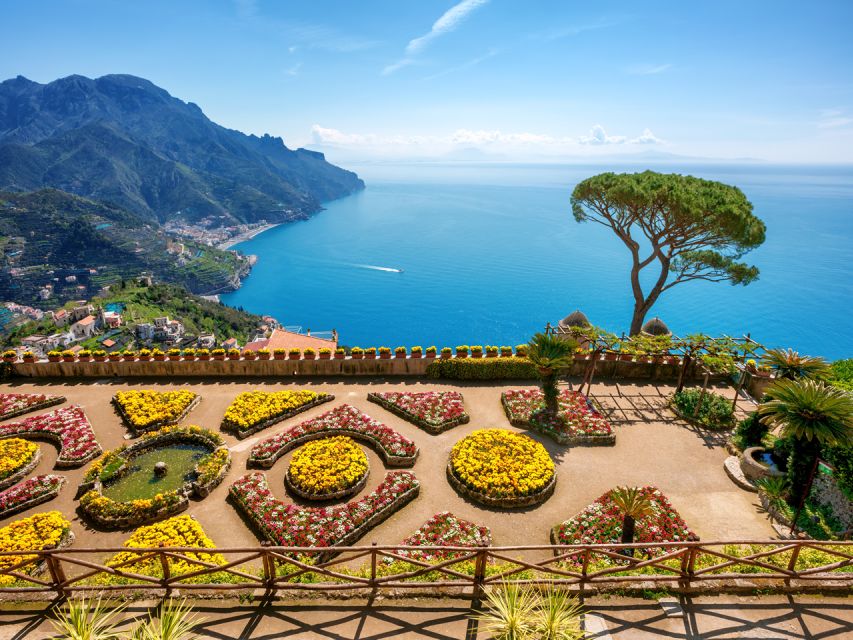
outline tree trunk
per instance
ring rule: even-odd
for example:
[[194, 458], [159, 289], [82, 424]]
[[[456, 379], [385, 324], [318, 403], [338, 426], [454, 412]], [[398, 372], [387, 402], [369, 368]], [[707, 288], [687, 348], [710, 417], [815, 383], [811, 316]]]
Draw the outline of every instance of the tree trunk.
[[552, 370], [548, 370], [542, 373], [542, 383], [545, 406], [547, 412], [553, 416], [557, 416], [559, 411], [557, 380], [556, 372]]
[[647, 309], [643, 306], [635, 306], [631, 322], [629, 334], [631, 336], [635, 336], [640, 334], [647, 312]]
[[807, 440], [803, 438], [799, 438], [794, 441], [794, 446], [789, 457], [787, 475], [790, 486], [790, 495], [789, 504], [795, 507], [801, 504], [805, 497], [805, 493], [808, 488], [808, 481], [812, 469], [821, 449], [820, 444], [817, 439]]
[[[626, 514], [623, 519], [623, 530], [621, 540], [621, 544], [630, 544], [634, 542], [635, 524], [635, 519], [631, 516]], [[622, 549], [622, 554], [633, 557], [634, 553], [634, 549]]]

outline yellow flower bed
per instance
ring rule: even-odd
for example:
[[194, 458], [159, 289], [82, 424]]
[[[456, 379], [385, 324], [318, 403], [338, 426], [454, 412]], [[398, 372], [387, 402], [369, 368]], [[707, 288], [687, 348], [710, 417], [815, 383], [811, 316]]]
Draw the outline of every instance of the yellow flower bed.
[[525, 496], [539, 492], [550, 482], [554, 474], [554, 464], [545, 448], [540, 444], [527, 436], [500, 429], [477, 430], [455, 444], [451, 453], [451, 466], [456, 477], [473, 490], [492, 497], [507, 498]]
[[31, 462], [37, 453], [39, 448], [37, 444], [29, 441], [18, 438], [9, 438], [11, 439], [0, 440], [0, 480], [4, 480], [24, 467]]
[[310, 442], [298, 449], [291, 460], [288, 472], [292, 485], [304, 492], [317, 495], [334, 493], [354, 486], [363, 478], [368, 469], [368, 460], [362, 449], [348, 436], [335, 436]]
[[[135, 549], [166, 547], [195, 547], [209, 549], [215, 549], [214, 543], [205, 533], [201, 525], [190, 516], [180, 515], [154, 524], [138, 528], [124, 544], [124, 548]], [[120, 571], [157, 576], [162, 575], [162, 566], [158, 557], [154, 557], [119, 567]], [[188, 573], [203, 568], [202, 566], [185, 560], [170, 557], [168, 561], [171, 574], [176, 575]], [[219, 565], [225, 564], [225, 558], [219, 553], [185, 553], [186, 557], [208, 563]], [[107, 562], [108, 566], [114, 567], [136, 558], [140, 555], [129, 550], [117, 554]]]
[[[70, 529], [71, 524], [58, 510], [34, 515], [14, 522], [0, 529], [0, 551], [29, 551], [55, 548]], [[0, 569], [6, 569], [24, 560], [35, 559], [35, 555], [23, 555], [21, 556], [0, 556]], [[18, 579], [9, 575], [2, 575], [0, 579], [0, 586], [6, 586], [14, 583]], [[36, 565], [28, 565], [19, 571], [25, 573], [32, 573]]]
[[241, 393], [235, 398], [226, 410], [223, 422], [225, 426], [242, 431], [250, 429], [259, 424], [276, 417], [293, 411], [304, 405], [315, 401], [321, 395], [315, 392], [306, 390], [280, 391], [275, 392], [255, 391]]
[[126, 419], [134, 429], [141, 430], [164, 425], [176, 422], [191, 403], [197, 398], [197, 394], [186, 390], [162, 392], [150, 390], [133, 390], [115, 393], [114, 400], [121, 408], [124, 413]]

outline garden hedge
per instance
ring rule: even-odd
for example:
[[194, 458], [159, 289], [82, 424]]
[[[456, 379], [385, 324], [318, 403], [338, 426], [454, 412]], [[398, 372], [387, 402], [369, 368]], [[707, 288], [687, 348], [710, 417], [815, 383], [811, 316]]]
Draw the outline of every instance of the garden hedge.
[[439, 359], [429, 364], [426, 371], [428, 377], [464, 380], [528, 379], [538, 379], [538, 374], [536, 368], [527, 358], [514, 357], [509, 358], [455, 359]]

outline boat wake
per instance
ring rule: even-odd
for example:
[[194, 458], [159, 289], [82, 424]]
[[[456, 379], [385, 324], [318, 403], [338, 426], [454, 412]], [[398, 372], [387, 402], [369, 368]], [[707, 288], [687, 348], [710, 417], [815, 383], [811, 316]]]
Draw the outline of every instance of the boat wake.
[[397, 268], [380, 266], [361, 264], [354, 264], [353, 266], [360, 268], [379, 271], [385, 272], [396, 273], [403, 273], [403, 270]]

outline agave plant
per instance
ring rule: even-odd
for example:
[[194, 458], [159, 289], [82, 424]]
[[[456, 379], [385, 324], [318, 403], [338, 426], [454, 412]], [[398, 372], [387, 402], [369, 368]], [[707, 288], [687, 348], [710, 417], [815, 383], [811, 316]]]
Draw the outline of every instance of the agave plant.
[[100, 598], [94, 601], [85, 599], [69, 600], [64, 608], [57, 611], [55, 619], [50, 619], [51, 623], [61, 640], [117, 640], [124, 635], [117, 630], [117, 619], [124, 608], [124, 604], [110, 609], [104, 606]]
[[759, 495], [763, 496], [767, 502], [769, 507], [780, 512], [784, 512], [787, 507], [786, 499], [788, 494], [788, 483], [786, 477], [775, 476], [758, 479], [755, 483], [758, 489]]
[[761, 364], [776, 372], [776, 377], [792, 380], [804, 378], [815, 378], [828, 373], [830, 368], [823, 358], [804, 355], [792, 350], [772, 349], [765, 352], [761, 360]]
[[[611, 499], [623, 514], [623, 527], [621, 539], [621, 544], [631, 544], [634, 540], [635, 524], [636, 520], [653, 514], [653, 508], [651, 500], [647, 497], [639, 487], [618, 487], [611, 492]], [[623, 553], [630, 556], [634, 555], [634, 549], [625, 549]]]
[[582, 608], [578, 600], [563, 590], [551, 588], [543, 594], [533, 617], [534, 637], [538, 640], [581, 640], [584, 636], [580, 622]]
[[540, 375], [546, 410], [552, 417], [556, 417], [559, 411], [557, 381], [557, 369], [571, 366], [574, 352], [578, 344], [572, 340], [550, 334], [536, 333], [527, 345], [527, 357], [537, 369]]
[[134, 630], [133, 640], [193, 640], [198, 637], [193, 631], [194, 627], [203, 621], [200, 617], [193, 613], [192, 608], [184, 599], [178, 602], [172, 600], [165, 600], [160, 607], [160, 614], [158, 618], [153, 617]]
[[489, 591], [486, 595], [486, 611], [475, 617], [480, 624], [480, 630], [488, 637], [497, 640], [532, 640], [534, 628], [533, 621], [537, 602], [533, 593], [519, 584], [509, 582]]
[[808, 379], [792, 380], [782, 379], [766, 390], [767, 399], [759, 406], [758, 411], [762, 421], [771, 428], [780, 428], [780, 437], [792, 439], [794, 444], [787, 466], [791, 493], [790, 500], [792, 505], [799, 505], [808, 494], [810, 479], [813, 475], [823, 445], [848, 446], [853, 440], [853, 395], [820, 382]]

